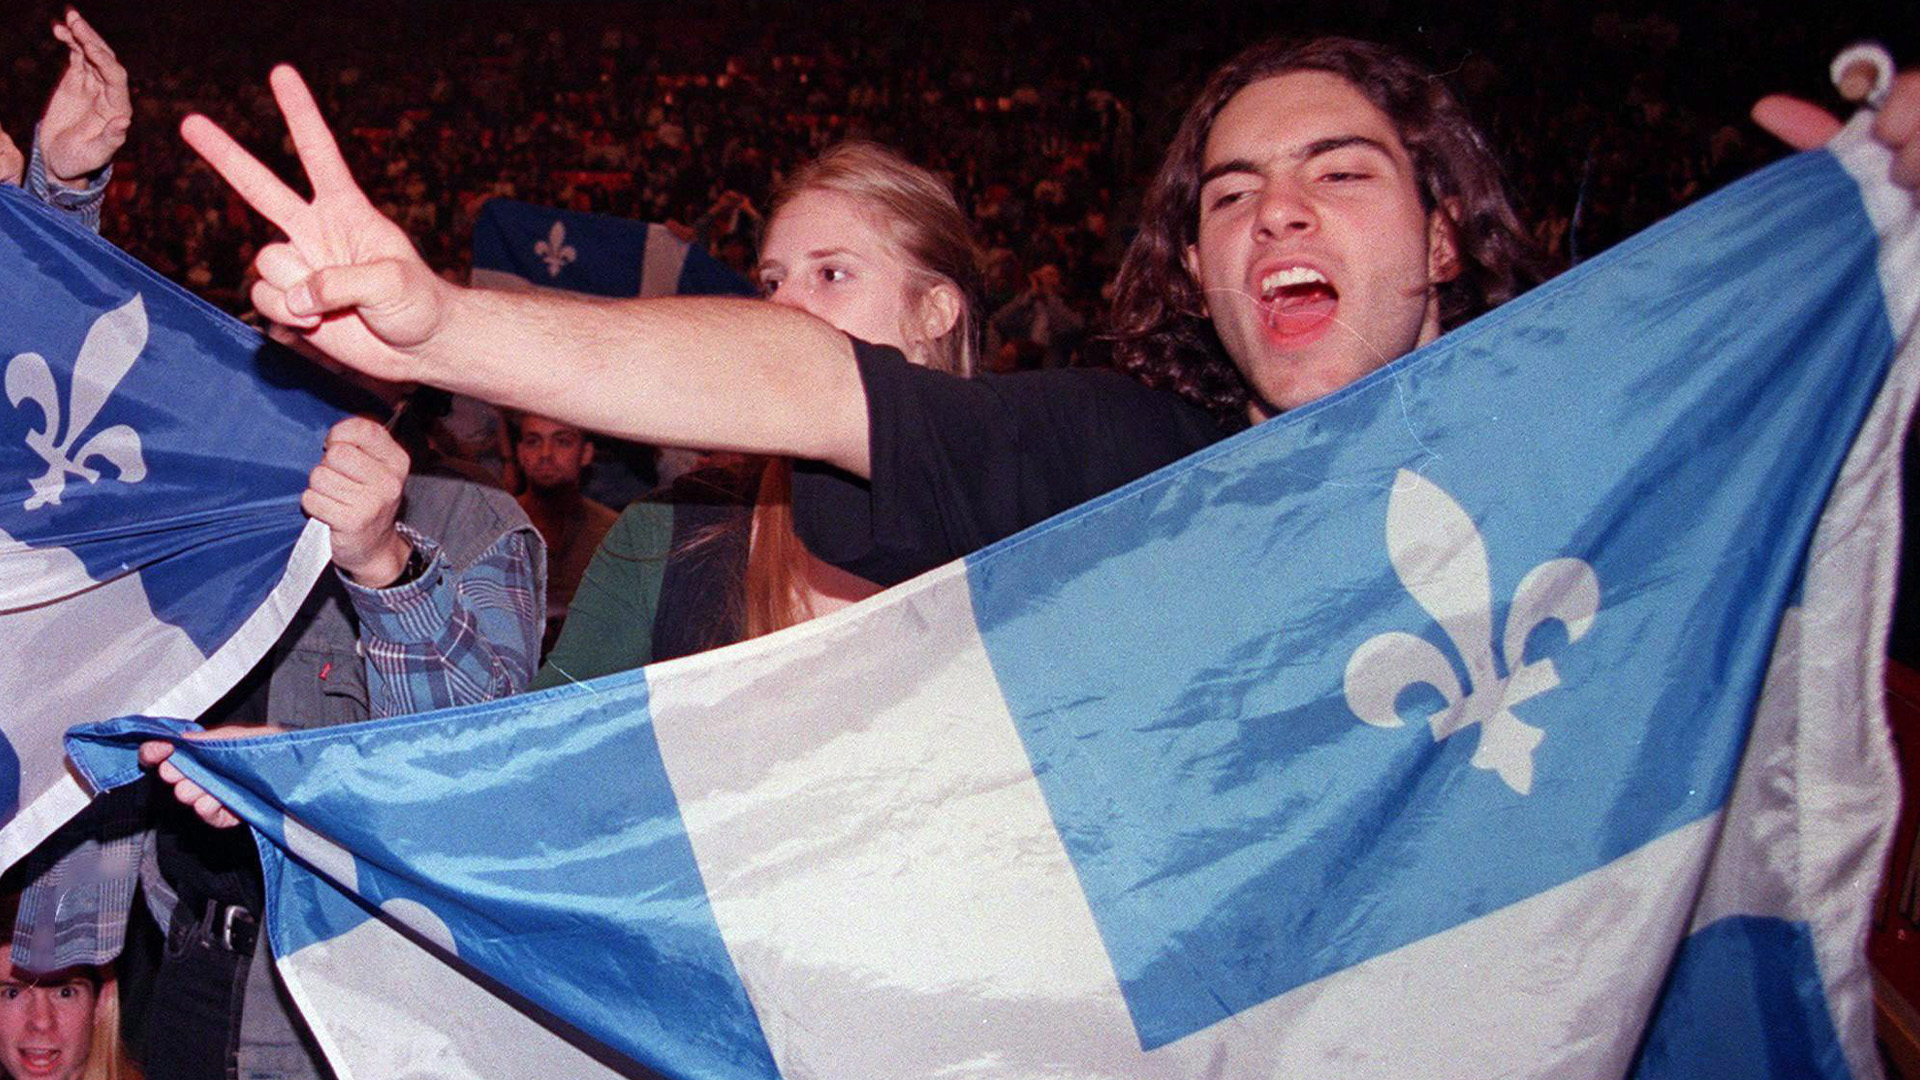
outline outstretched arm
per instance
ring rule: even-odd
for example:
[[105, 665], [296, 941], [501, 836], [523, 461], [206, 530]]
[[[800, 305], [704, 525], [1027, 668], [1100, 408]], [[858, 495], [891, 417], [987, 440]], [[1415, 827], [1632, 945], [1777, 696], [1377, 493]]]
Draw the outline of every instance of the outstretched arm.
[[315, 197], [304, 200], [206, 117], [192, 116], [182, 123], [182, 136], [258, 211], [289, 237], [261, 251], [252, 302], [265, 317], [297, 329], [320, 350], [354, 368], [388, 380], [424, 382], [609, 433], [663, 444], [777, 454], [821, 460], [864, 475], [868, 467], [866, 404], [848, 338], [824, 323], [797, 311], [754, 301], [699, 297], [605, 301], [460, 288], [435, 276], [399, 228], [374, 208], [354, 181], [305, 84], [291, 67], [280, 66], [269, 79]]

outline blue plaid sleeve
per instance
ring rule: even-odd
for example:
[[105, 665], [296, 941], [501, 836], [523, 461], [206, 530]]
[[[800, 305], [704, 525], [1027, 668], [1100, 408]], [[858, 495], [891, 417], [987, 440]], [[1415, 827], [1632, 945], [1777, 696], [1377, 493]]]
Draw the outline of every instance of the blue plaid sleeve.
[[401, 524], [401, 533], [429, 560], [426, 570], [415, 579], [388, 589], [368, 589], [346, 580], [346, 588], [360, 620], [372, 717], [384, 717], [480, 702], [516, 693], [526, 688], [539, 659], [543, 614], [538, 608], [530, 526], [505, 533], [471, 566], [455, 571], [432, 540]]
[[86, 227], [97, 233], [100, 229], [101, 211], [112, 170], [111, 165], [101, 171], [86, 187], [77, 189], [55, 184], [48, 174], [41, 147], [39, 133], [36, 126], [29, 163], [24, 179], [26, 190], [36, 198], [49, 205], [77, 216]]

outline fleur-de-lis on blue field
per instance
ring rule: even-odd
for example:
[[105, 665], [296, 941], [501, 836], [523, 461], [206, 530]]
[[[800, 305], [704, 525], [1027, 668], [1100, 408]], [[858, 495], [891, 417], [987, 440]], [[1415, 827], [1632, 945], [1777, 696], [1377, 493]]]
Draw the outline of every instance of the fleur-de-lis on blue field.
[[97, 458], [115, 466], [122, 483], [139, 483], [147, 475], [138, 433], [125, 424], [108, 427], [75, 446], [147, 344], [148, 324], [142, 298], [137, 294], [127, 304], [98, 318], [89, 329], [74, 367], [65, 424], [54, 377], [44, 357], [34, 353], [16, 354], [7, 365], [4, 385], [10, 403], [17, 408], [27, 401], [37, 405], [44, 419], [44, 429], [30, 430], [24, 442], [48, 464], [48, 472], [30, 481], [33, 494], [25, 503], [25, 510], [60, 504], [68, 474], [97, 484], [101, 474], [87, 463]]
[[556, 220], [551, 228], [547, 239], [536, 242], [535, 253], [544, 260], [551, 276], [556, 278], [563, 268], [577, 259], [577, 252], [573, 247], [567, 244], [564, 224]]
[[1528, 636], [1550, 618], [1563, 623], [1569, 643], [1584, 637], [1599, 610], [1599, 581], [1588, 562], [1571, 558], [1554, 559], [1537, 566], [1521, 580], [1510, 606], [1502, 640], [1505, 677], [1496, 669], [1491, 579], [1485, 542], [1471, 518], [1447, 493], [1423, 477], [1401, 469], [1387, 510], [1387, 554], [1402, 584], [1442, 628], [1458, 652], [1471, 686], [1464, 692], [1449, 660], [1428, 640], [1400, 630], [1381, 634], [1363, 643], [1352, 656], [1345, 673], [1345, 699], [1357, 718], [1383, 729], [1402, 726], [1395, 704], [1405, 690], [1424, 684], [1438, 691], [1446, 704], [1427, 719], [1436, 742], [1468, 726], [1480, 724], [1480, 740], [1470, 763], [1497, 773], [1516, 793], [1528, 794], [1533, 782], [1533, 754], [1545, 733], [1515, 716], [1513, 707], [1560, 685], [1560, 674], [1550, 658], [1523, 662]]

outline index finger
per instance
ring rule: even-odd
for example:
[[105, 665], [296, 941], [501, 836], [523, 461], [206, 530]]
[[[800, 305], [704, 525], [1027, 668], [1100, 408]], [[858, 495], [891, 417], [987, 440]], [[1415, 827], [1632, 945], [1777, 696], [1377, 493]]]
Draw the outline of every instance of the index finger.
[[106, 40], [75, 10], [70, 9], [66, 25], [79, 46], [86, 61], [104, 83], [112, 104], [116, 109], [130, 110], [127, 72]]
[[64, 23], [89, 61], [98, 66], [104, 68], [118, 65], [117, 56], [103, 37], [75, 10], [69, 9]]
[[280, 64], [270, 73], [269, 81], [286, 122], [300, 160], [312, 185], [316, 199], [325, 194], [360, 193], [315, 101], [303, 80], [291, 65]]
[[1808, 150], [1823, 145], [1841, 128], [1840, 122], [1820, 107], [1796, 98], [1778, 94], [1766, 96], [1754, 105], [1750, 114], [1753, 120], [1771, 134], [1796, 150]]
[[294, 227], [310, 208], [306, 202], [215, 123], [201, 114], [192, 114], [181, 122], [180, 131], [183, 138], [250, 206], [291, 237]]

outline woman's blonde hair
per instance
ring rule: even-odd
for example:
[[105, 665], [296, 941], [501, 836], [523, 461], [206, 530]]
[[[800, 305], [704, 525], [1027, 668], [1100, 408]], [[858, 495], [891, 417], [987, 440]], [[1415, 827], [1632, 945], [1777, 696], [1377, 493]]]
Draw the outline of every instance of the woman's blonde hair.
[[917, 301], [939, 284], [948, 284], [960, 294], [961, 309], [951, 329], [927, 344], [925, 360], [928, 367], [964, 376], [972, 376], [978, 363], [984, 291], [983, 258], [969, 223], [948, 185], [937, 176], [880, 144], [853, 139], [835, 145], [785, 178], [773, 196], [767, 221], [771, 223], [794, 198], [807, 191], [831, 191], [851, 197], [878, 222], [905, 255], [911, 283], [918, 289]]
[[126, 1054], [121, 1035], [121, 1014], [116, 971], [112, 964], [95, 969], [98, 979], [88, 1065], [80, 1080], [140, 1080], [142, 1074]]
[[[983, 320], [983, 259], [969, 222], [945, 181], [879, 144], [856, 140], [839, 143], [788, 176], [770, 202], [769, 224], [797, 196], [808, 191], [830, 191], [849, 196], [872, 215], [905, 255], [914, 304], [923, 301], [934, 288], [944, 283], [957, 291], [961, 305], [954, 323], [943, 335], [922, 344], [925, 366], [967, 377], [977, 369]], [[805, 591], [806, 550], [795, 530], [791, 501], [791, 461], [777, 457], [762, 465], [752, 518], [749, 552], [742, 597], [742, 626], [746, 637], [755, 637], [805, 621], [812, 615]]]

